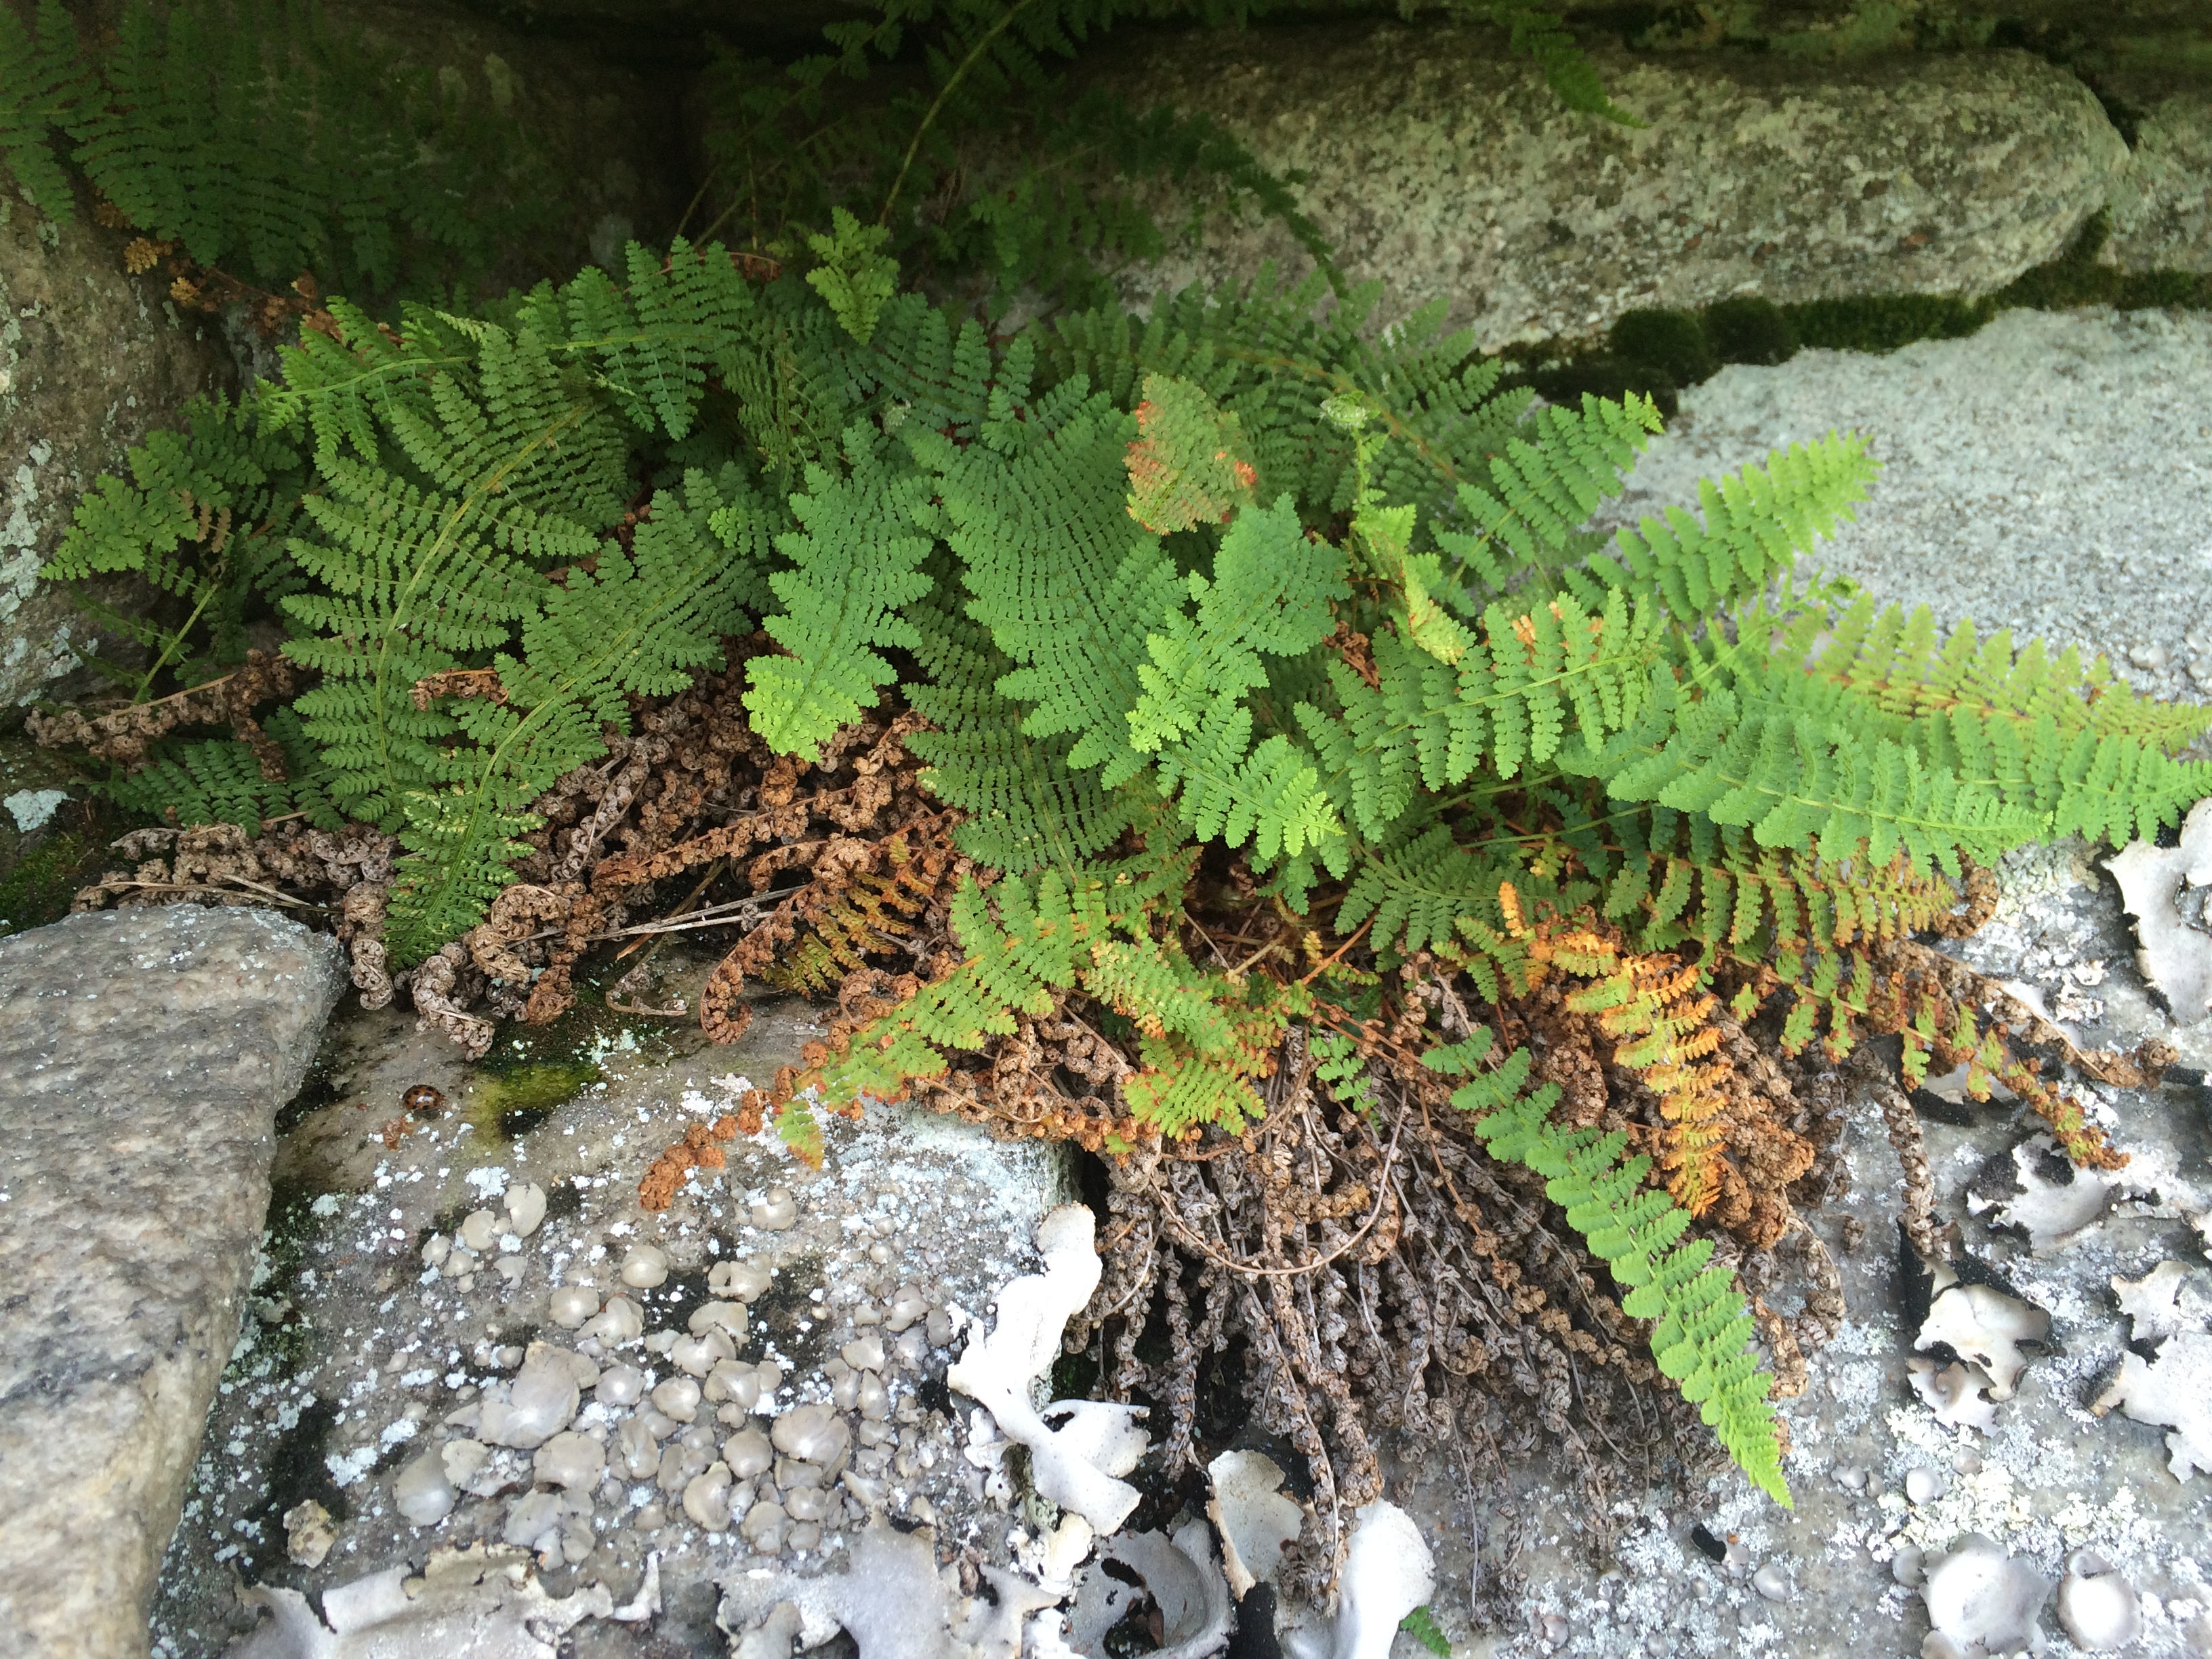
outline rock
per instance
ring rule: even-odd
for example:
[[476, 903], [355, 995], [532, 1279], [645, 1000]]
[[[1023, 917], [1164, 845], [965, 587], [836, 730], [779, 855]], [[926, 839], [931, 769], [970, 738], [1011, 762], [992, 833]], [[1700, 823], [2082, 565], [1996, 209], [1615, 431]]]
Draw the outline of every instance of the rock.
[[730, 1523], [732, 1474], [728, 1468], [718, 1462], [691, 1479], [684, 1486], [681, 1503], [685, 1514], [707, 1532], [718, 1534], [726, 1530]]
[[533, 1472], [538, 1481], [586, 1493], [598, 1484], [607, 1465], [604, 1447], [588, 1436], [572, 1431], [558, 1433], [534, 1453]]
[[774, 1452], [769, 1437], [757, 1428], [748, 1427], [732, 1436], [721, 1447], [721, 1457], [737, 1479], [749, 1480], [768, 1472], [774, 1462]]
[[580, 1328], [599, 1310], [600, 1298], [596, 1290], [581, 1286], [560, 1286], [552, 1291], [549, 1299], [549, 1316], [556, 1325], [571, 1330]]
[[0, 1626], [29, 1650], [94, 1656], [146, 1651], [145, 1602], [179, 1509], [218, 1376], [231, 1350], [268, 1206], [274, 1113], [298, 1089], [345, 975], [337, 945], [266, 911], [177, 907], [88, 914], [0, 941], [0, 1260], [8, 1262], [9, 1298], [0, 1311]]
[[2165, 97], [2140, 119], [2130, 164], [2116, 184], [2111, 202], [2112, 233], [2104, 252], [2125, 270], [2212, 270], [2212, 96], [2193, 89]]
[[482, 1437], [490, 1443], [526, 1449], [538, 1448], [568, 1425], [575, 1416], [580, 1398], [577, 1375], [551, 1350], [534, 1349], [526, 1358], [504, 1401], [488, 1397], [483, 1411]]
[[505, 1195], [510, 1229], [520, 1237], [528, 1237], [544, 1222], [549, 1197], [542, 1186], [532, 1182], [510, 1187]]
[[283, 1519], [286, 1532], [288, 1557], [296, 1564], [310, 1569], [320, 1566], [336, 1541], [336, 1534], [329, 1511], [319, 1502], [308, 1498], [285, 1511]]
[[[1592, 49], [1609, 95], [1650, 124], [1635, 130], [1566, 111], [1524, 60], [1506, 57], [1492, 33], [1443, 27], [1341, 24], [1289, 32], [1227, 31], [1115, 44], [1093, 72], [1103, 85], [1220, 120], [1272, 170], [1306, 172], [1292, 196], [1334, 242], [1349, 278], [1382, 280], [1391, 317], [1439, 299], [1486, 349], [1548, 337], [1596, 335], [1627, 310], [1754, 294], [1779, 303], [1868, 292], [1989, 292], [2063, 251], [2128, 167], [2128, 149], [2085, 86], [2063, 70], [2018, 52], [1913, 56], [1833, 64], [1758, 56], [1640, 58]], [[1273, 222], [1228, 228], [1216, 221], [1196, 247], [1179, 243], [1139, 280], [1150, 288], [1243, 281], [1271, 258], [1296, 272], [1309, 264], [1293, 240]]]
[[[154, 428], [168, 424], [191, 395], [228, 387], [234, 374], [220, 329], [212, 320], [178, 313], [158, 276], [128, 276], [121, 263], [127, 234], [96, 228], [82, 210], [65, 222], [46, 220], [21, 198], [3, 168], [0, 170], [0, 711], [13, 711], [40, 696], [76, 664], [73, 646], [89, 642], [91, 626], [61, 586], [40, 582], [38, 571], [58, 549], [79, 497], [102, 471], [122, 470], [125, 450]], [[107, 585], [102, 597], [128, 605], [132, 590], [118, 580]]]
[[797, 1461], [826, 1467], [834, 1463], [843, 1452], [850, 1438], [850, 1430], [842, 1419], [826, 1406], [810, 1405], [793, 1407], [777, 1419], [771, 1434], [774, 1448]]
[[797, 1209], [794, 1197], [787, 1188], [777, 1186], [769, 1188], [763, 1199], [755, 1202], [750, 1210], [750, 1224], [763, 1231], [788, 1231], [797, 1220]]
[[1752, 1576], [1752, 1586], [1763, 1597], [1771, 1601], [1780, 1602], [1790, 1600], [1791, 1586], [1788, 1574], [1778, 1563], [1769, 1562], [1759, 1567]]
[[1905, 1494], [1909, 1501], [1917, 1505], [1928, 1504], [1942, 1496], [1948, 1488], [1948, 1483], [1940, 1472], [1920, 1465], [1908, 1471], [1905, 1481]]
[[461, 1243], [472, 1252], [482, 1255], [489, 1252], [496, 1235], [497, 1218], [489, 1209], [478, 1209], [469, 1214], [458, 1228], [458, 1236]]

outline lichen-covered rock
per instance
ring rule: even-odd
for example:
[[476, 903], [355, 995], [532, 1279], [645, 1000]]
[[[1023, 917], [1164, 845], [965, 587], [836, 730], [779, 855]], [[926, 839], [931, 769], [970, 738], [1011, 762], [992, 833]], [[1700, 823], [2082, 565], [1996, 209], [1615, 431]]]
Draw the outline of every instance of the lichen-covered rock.
[[228, 385], [234, 370], [219, 328], [212, 319], [177, 311], [155, 276], [131, 276], [122, 266], [123, 234], [95, 228], [82, 212], [65, 222], [46, 219], [23, 200], [6, 169], [0, 167], [0, 717], [28, 702], [74, 666], [88, 624], [63, 590], [40, 580], [38, 573], [60, 541], [79, 495], [102, 471], [120, 470], [124, 452], [196, 393]]
[[179, 907], [89, 914], [0, 942], [0, 1261], [8, 1263], [9, 1291], [0, 1307], [0, 1626], [8, 1650], [106, 1658], [147, 1652], [145, 1608], [201, 1437], [204, 1417], [233, 1345], [268, 1205], [275, 1111], [300, 1085], [344, 976], [335, 943], [266, 911]]
[[2212, 95], [2194, 90], [2165, 97], [2140, 121], [2128, 169], [2117, 183], [2111, 203], [2112, 233], [2105, 253], [2126, 270], [2212, 270]]
[[[1601, 331], [1627, 309], [1697, 305], [1745, 292], [1784, 303], [1875, 291], [1986, 293], [2058, 253], [2106, 198], [2130, 157], [2089, 90], [2069, 74], [2021, 52], [1909, 57], [1836, 64], [1744, 57], [1593, 55], [1609, 94], [1649, 124], [1636, 130], [1567, 111], [1526, 63], [1504, 58], [1492, 33], [1392, 24], [1180, 36], [1109, 56], [1101, 75], [1133, 98], [1209, 113], [1241, 137], [1271, 169], [1308, 173], [1295, 198], [1335, 243], [1347, 276], [1382, 280], [1391, 315], [1440, 297], [1485, 347]], [[1147, 284], [1219, 283], [1250, 276], [1267, 258], [1298, 270], [1305, 258], [1279, 225], [1255, 223], [1176, 250]]]

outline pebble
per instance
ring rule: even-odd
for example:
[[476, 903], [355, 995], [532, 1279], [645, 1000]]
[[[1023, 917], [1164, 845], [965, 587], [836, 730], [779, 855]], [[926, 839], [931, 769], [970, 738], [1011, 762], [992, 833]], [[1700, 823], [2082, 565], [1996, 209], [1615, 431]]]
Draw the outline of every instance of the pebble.
[[625, 1256], [620, 1270], [620, 1277], [625, 1285], [641, 1289], [654, 1289], [665, 1282], [668, 1275], [668, 1261], [665, 1253], [656, 1246], [647, 1243], [640, 1243], [631, 1247]]
[[748, 1304], [766, 1292], [772, 1278], [772, 1269], [765, 1263], [755, 1259], [719, 1262], [710, 1270], [708, 1281], [710, 1292], [716, 1297], [731, 1297]]
[[838, 1501], [834, 1495], [819, 1488], [799, 1487], [787, 1493], [784, 1499], [787, 1512], [794, 1522], [817, 1522], [831, 1517]]
[[1906, 1588], [1918, 1588], [1924, 1581], [1924, 1553], [1919, 1547], [1905, 1546], [1897, 1550], [1892, 1559], [1891, 1566], [1893, 1577], [1897, 1583]]
[[890, 1417], [890, 1401], [888, 1390], [881, 1377], [873, 1371], [861, 1373], [856, 1402], [863, 1417], [874, 1421], [881, 1421]]
[[1948, 1482], [1939, 1472], [1923, 1466], [1917, 1466], [1906, 1473], [1905, 1482], [1905, 1494], [1909, 1501], [1917, 1505], [1925, 1504], [1942, 1496], [1948, 1489]]
[[681, 1502], [684, 1513], [696, 1523], [711, 1534], [725, 1532], [730, 1525], [732, 1474], [726, 1467], [716, 1462], [690, 1480], [684, 1487]]
[[826, 1466], [834, 1463], [848, 1445], [852, 1433], [843, 1419], [828, 1407], [817, 1404], [796, 1407], [777, 1419], [771, 1436], [775, 1449], [801, 1462]]
[[756, 1427], [750, 1426], [728, 1437], [720, 1449], [721, 1457], [734, 1476], [741, 1480], [750, 1480], [766, 1473], [773, 1465], [774, 1453], [769, 1437]]
[[843, 1345], [840, 1352], [846, 1363], [855, 1370], [880, 1371], [885, 1364], [886, 1355], [881, 1338], [869, 1333]]
[[696, 1419], [702, 1393], [700, 1384], [690, 1376], [678, 1376], [664, 1381], [653, 1389], [651, 1398], [655, 1408], [679, 1424], [688, 1424]]
[[2137, 667], [2152, 671], [2160, 670], [2166, 666], [2170, 659], [2169, 653], [2165, 647], [2155, 644], [2131, 647], [2129, 652], [2130, 661]]
[[450, 1257], [453, 1244], [443, 1234], [434, 1234], [425, 1242], [420, 1255], [426, 1267], [440, 1269]]
[[283, 1520], [286, 1529], [288, 1555], [293, 1562], [310, 1569], [320, 1566], [336, 1541], [336, 1532], [329, 1511], [319, 1503], [309, 1498], [283, 1513]]
[[458, 1232], [459, 1242], [468, 1249], [478, 1255], [487, 1254], [497, 1233], [497, 1219], [489, 1209], [479, 1209], [468, 1215], [460, 1224]]
[[533, 1474], [539, 1482], [587, 1492], [599, 1483], [607, 1466], [605, 1449], [587, 1434], [564, 1431], [538, 1449], [533, 1458]]
[[1788, 1575], [1778, 1563], [1769, 1562], [1759, 1568], [1752, 1576], [1752, 1586], [1768, 1601], [1779, 1602], [1790, 1600], [1791, 1594], [1791, 1586]]
[[744, 1342], [749, 1330], [749, 1315], [744, 1303], [722, 1300], [714, 1300], [703, 1304], [691, 1313], [688, 1321], [688, 1329], [695, 1334], [702, 1334], [710, 1329], [722, 1332], [732, 1344]]
[[441, 1449], [427, 1449], [402, 1468], [393, 1485], [393, 1504], [399, 1514], [414, 1526], [434, 1525], [451, 1511], [457, 1498]]
[[600, 1310], [600, 1297], [596, 1290], [583, 1286], [564, 1285], [553, 1289], [549, 1299], [549, 1315], [554, 1323], [564, 1328], [574, 1330], [581, 1327]]
[[2075, 1644], [2086, 1651], [2110, 1651], [2128, 1646], [2137, 1639], [2142, 1629], [2141, 1610], [2135, 1590], [2108, 1561], [2093, 1552], [2082, 1551], [2069, 1558], [2067, 1573], [2057, 1589], [2057, 1610], [2060, 1622]]
[[751, 1224], [763, 1231], [777, 1231], [787, 1230], [796, 1223], [798, 1211], [794, 1198], [787, 1188], [779, 1186], [769, 1188], [763, 1199], [753, 1202], [750, 1212]]
[[1835, 1477], [1839, 1484], [1846, 1489], [1854, 1492], [1863, 1492], [1868, 1484], [1868, 1476], [1865, 1470], [1850, 1465], [1837, 1468]]
[[896, 1356], [902, 1365], [909, 1369], [919, 1369], [926, 1361], [927, 1352], [927, 1333], [921, 1327], [915, 1327], [901, 1334], [895, 1346]]
[[561, 1495], [548, 1492], [534, 1492], [520, 1497], [509, 1509], [502, 1534], [505, 1542], [521, 1547], [534, 1547], [545, 1534], [556, 1530], [566, 1516], [566, 1507]]
[[508, 1188], [505, 1198], [510, 1227], [515, 1235], [526, 1238], [532, 1234], [544, 1221], [547, 1207], [547, 1195], [543, 1187], [534, 1182]]
[[926, 1323], [927, 1338], [930, 1347], [941, 1349], [949, 1346], [955, 1333], [950, 1314], [942, 1309], [930, 1310]]
[[495, 1263], [495, 1268], [510, 1286], [517, 1285], [526, 1273], [528, 1265], [526, 1258], [516, 1254], [507, 1254], [499, 1256]]
[[1972, 1447], [1962, 1446], [1954, 1452], [1952, 1462], [1954, 1470], [1960, 1474], [1970, 1476], [1980, 1472], [1984, 1466], [1983, 1459], [1978, 1452]]

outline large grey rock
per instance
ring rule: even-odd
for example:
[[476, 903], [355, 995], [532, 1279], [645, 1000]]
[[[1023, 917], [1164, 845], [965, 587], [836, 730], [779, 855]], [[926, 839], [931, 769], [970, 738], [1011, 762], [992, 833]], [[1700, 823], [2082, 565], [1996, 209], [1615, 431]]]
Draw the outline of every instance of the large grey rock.
[[[1874, 291], [1988, 292], [2057, 253], [2106, 198], [2129, 158], [2125, 145], [2082, 83], [2041, 60], [2012, 52], [1822, 64], [1753, 57], [1631, 58], [1593, 53], [1612, 97], [1650, 124], [1636, 130], [1566, 111], [1525, 62], [1503, 59], [1493, 34], [1449, 27], [1330, 25], [1293, 33], [1222, 33], [1153, 41], [1103, 71], [1133, 97], [1210, 113], [1244, 140], [1269, 167], [1310, 175], [1294, 192], [1356, 280], [1382, 278], [1391, 315], [1441, 297], [1484, 347], [1599, 331], [1632, 307], [1695, 305], [1746, 292], [1786, 302]], [[1304, 257], [1279, 226], [1208, 227], [1202, 246], [1178, 246], [1146, 284], [1219, 283], [1250, 276], [1267, 258], [1302, 270]]]
[[2112, 231], [2105, 252], [2124, 269], [2212, 270], [2212, 95], [2191, 91], [2164, 97], [2140, 122], [2129, 168], [2117, 184], [2111, 204]]
[[268, 912], [185, 907], [88, 914], [0, 942], [0, 1653], [94, 1659], [148, 1652], [145, 1610], [161, 1553], [174, 1526], [207, 1410], [231, 1347], [268, 1204], [274, 1113], [301, 1083], [344, 977], [335, 943]]
[[5, 167], [0, 167], [0, 712], [18, 708], [74, 667], [88, 625], [63, 590], [39, 581], [38, 572], [60, 542], [78, 497], [101, 471], [121, 470], [125, 449], [167, 422], [190, 396], [229, 384], [234, 371], [219, 329], [210, 319], [179, 313], [153, 276], [132, 277], [122, 269], [123, 234], [94, 228], [82, 214], [64, 223], [43, 218], [21, 198]]

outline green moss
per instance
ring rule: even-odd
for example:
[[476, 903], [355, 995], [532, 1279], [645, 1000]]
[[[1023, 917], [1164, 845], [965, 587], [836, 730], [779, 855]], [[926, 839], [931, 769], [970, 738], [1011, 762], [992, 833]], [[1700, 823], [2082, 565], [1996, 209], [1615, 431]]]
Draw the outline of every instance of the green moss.
[[1661, 371], [1674, 386], [1697, 385], [1717, 371], [1721, 362], [1698, 316], [1689, 312], [1668, 309], [1643, 309], [1628, 312], [1615, 322], [1608, 336], [1612, 356], [1622, 363]]
[[1796, 330], [1781, 307], [1765, 299], [1746, 295], [1725, 300], [1705, 307], [1699, 316], [1707, 339], [1721, 362], [1771, 366], [1788, 361], [1799, 349], [1801, 343]]
[[0, 937], [47, 925], [68, 915], [74, 894], [99, 873], [95, 867], [106, 847], [106, 836], [83, 830], [68, 829], [52, 831], [32, 839], [17, 853], [13, 825], [5, 830], [9, 846], [0, 852]]
[[1965, 300], [1948, 295], [1897, 294], [1865, 295], [1808, 302], [1781, 307], [1803, 346], [1873, 353], [1891, 351], [1919, 340], [1962, 337], [1976, 332], [1995, 313], [1990, 301]]
[[586, 1060], [527, 1063], [479, 1077], [466, 1103], [463, 1115], [481, 1135], [509, 1141], [541, 1126], [559, 1108], [602, 1077], [601, 1067]]

